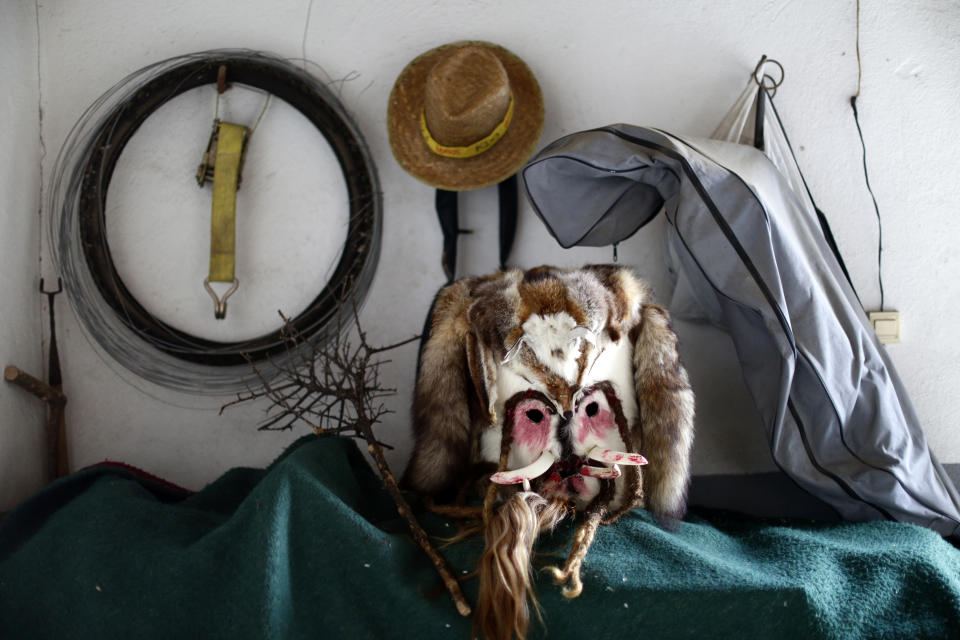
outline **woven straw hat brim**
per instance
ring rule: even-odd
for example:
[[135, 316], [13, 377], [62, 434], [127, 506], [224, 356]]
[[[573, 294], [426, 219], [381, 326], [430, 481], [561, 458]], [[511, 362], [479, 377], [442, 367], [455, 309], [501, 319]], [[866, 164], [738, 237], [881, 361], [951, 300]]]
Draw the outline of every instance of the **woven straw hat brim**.
[[[419, 56], [409, 63], [398, 77], [390, 96], [387, 115], [387, 124], [391, 148], [398, 163], [411, 175], [435, 188], [457, 191], [478, 189], [498, 183], [516, 173], [534, 153], [542, 132], [544, 113], [542, 94], [538, 83], [527, 65], [513, 53], [495, 44], [479, 41], [460, 41], [435, 48]], [[420, 128], [419, 118], [424, 105], [425, 84], [428, 73], [438, 61], [451, 51], [469, 45], [484, 47], [497, 56], [507, 72], [514, 100], [514, 113], [506, 133], [487, 151], [471, 158], [451, 158], [439, 156], [431, 151], [424, 140]]]

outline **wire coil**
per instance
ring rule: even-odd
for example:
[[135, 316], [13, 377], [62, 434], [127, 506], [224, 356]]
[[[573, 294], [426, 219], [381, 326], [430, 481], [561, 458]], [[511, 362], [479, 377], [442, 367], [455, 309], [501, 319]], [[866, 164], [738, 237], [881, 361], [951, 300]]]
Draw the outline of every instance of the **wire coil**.
[[154, 317], [132, 295], [116, 270], [106, 238], [105, 204], [109, 183], [123, 148], [146, 119], [167, 101], [193, 88], [217, 82], [218, 68], [227, 66], [232, 82], [255, 87], [284, 100], [310, 121], [327, 140], [341, 168], [347, 189], [349, 212], [347, 237], [333, 275], [304, 311], [290, 320], [295, 331], [312, 343], [351, 325], [354, 311], [362, 306], [379, 258], [382, 217], [382, 199], [374, 163], [359, 130], [326, 84], [288, 61], [266, 53], [231, 49], [194, 53], [158, 62], [132, 73], [111, 88], [85, 111], [68, 135], [55, 164], [46, 208], [51, 212], [50, 241], [57, 269], [62, 274], [70, 300], [88, 334], [115, 360], [134, 374], [168, 388], [195, 393], [226, 393], [246, 388], [259, 380], [249, 363], [252, 359], [266, 378], [290, 356], [282, 336], [283, 325], [267, 335], [236, 342], [220, 342], [194, 336]]

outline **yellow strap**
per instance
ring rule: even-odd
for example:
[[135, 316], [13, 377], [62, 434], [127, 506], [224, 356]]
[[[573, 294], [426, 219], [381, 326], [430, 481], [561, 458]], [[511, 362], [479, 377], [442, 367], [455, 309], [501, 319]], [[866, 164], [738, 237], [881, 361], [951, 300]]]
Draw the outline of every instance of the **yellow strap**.
[[216, 158], [214, 168], [211, 228], [211, 238], [209, 280], [215, 282], [232, 282], [235, 278], [235, 220], [236, 196], [239, 180], [242, 151], [249, 130], [245, 126], [224, 122], [220, 122], [218, 130]]
[[433, 138], [428, 129], [424, 111], [420, 112], [420, 122], [421, 132], [427, 145], [435, 154], [447, 157], [460, 158], [467, 158], [477, 156], [492, 147], [507, 131], [514, 111], [514, 101], [511, 93], [510, 101], [505, 116], [489, 135], [482, 139], [465, 146], [454, 147], [442, 145]]

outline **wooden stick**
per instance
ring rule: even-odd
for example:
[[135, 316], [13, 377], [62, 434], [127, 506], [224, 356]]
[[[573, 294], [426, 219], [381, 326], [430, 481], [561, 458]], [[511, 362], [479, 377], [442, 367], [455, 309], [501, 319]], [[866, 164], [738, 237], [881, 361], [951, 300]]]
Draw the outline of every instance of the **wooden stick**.
[[483, 520], [483, 507], [479, 506], [436, 504], [432, 499], [428, 498], [424, 501], [426, 509], [436, 514], [454, 518]]
[[428, 536], [414, 516], [409, 505], [403, 496], [395, 478], [390, 470], [382, 450], [374, 436], [371, 425], [363, 421], [359, 425], [368, 445], [368, 450], [375, 460], [386, 489], [396, 504], [399, 515], [405, 519], [414, 539], [430, 558], [441, 577], [454, 602], [459, 613], [465, 617], [470, 616], [471, 609], [464, 596], [456, 579], [452, 574], [444, 559], [436, 550], [430, 541]]
[[7, 365], [4, 371], [4, 377], [7, 381], [20, 387], [48, 404], [49, 409], [46, 427], [47, 451], [47, 474], [50, 481], [67, 474], [68, 468], [65, 433], [64, 409], [67, 399], [61, 389], [24, 372], [14, 365]]
[[[238, 394], [237, 399], [223, 405], [221, 411], [229, 406], [259, 398], [268, 398], [281, 413], [281, 419], [291, 418], [284, 428], [290, 428], [296, 421], [302, 421], [316, 432], [363, 438], [376, 465], [386, 490], [396, 505], [398, 514], [404, 519], [413, 538], [430, 559], [450, 594], [459, 613], [464, 616], [471, 615], [471, 609], [445, 560], [432, 544], [428, 535], [418, 522], [389, 467], [383, 451], [386, 446], [376, 438], [373, 427], [387, 411], [377, 404], [379, 398], [396, 390], [380, 388], [377, 370], [382, 361], [372, 359], [380, 353], [414, 341], [418, 336], [390, 346], [375, 348], [369, 346], [354, 309], [360, 345], [354, 350], [339, 331], [334, 334], [331, 341], [320, 346], [311, 342], [309, 355], [300, 355], [301, 361], [278, 366], [286, 379], [272, 386], [257, 367], [252, 368], [262, 384], [260, 388], [249, 388], [247, 394]], [[288, 351], [299, 346], [302, 339], [289, 320], [281, 314], [284, 321], [283, 339]], [[315, 423], [305, 419], [308, 411], [319, 419]], [[310, 407], [321, 401], [322, 406], [314, 410]], [[290, 387], [300, 387], [292, 393], [287, 392]], [[305, 409], [303, 403], [314, 396]], [[273, 424], [278, 420], [270, 419], [269, 424]]]
[[58, 389], [12, 365], [5, 366], [4, 376], [7, 381], [18, 386], [52, 406], [62, 407], [67, 401], [66, 396]]

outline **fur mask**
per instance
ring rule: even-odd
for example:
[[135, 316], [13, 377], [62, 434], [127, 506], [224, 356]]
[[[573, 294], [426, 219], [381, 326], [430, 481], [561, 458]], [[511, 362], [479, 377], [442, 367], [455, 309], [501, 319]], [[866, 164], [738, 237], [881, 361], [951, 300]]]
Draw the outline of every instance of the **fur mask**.
[[[608, 264], [574, 269], [540, 267], [528, 271], [512, 270], [451, 283], [439, 292], [432, 311], [413, 400], [414, 451], [403, 478], [404, 486], [444, 501], [480, 486], [486, 488], [484, 515], [488, 551], [480, 567], [480, 601], [477, 612], [483, 632], [488, 636], [520, 635], [525, 626], [529, 567], [487, 566], [487, 583], [483, 564], [505, 556], [492, 547], [532, 544], [539, 530], [553, 526], [566, 511], [575, 510], [585, 515], [566, 566], [554, 570], [557, 582], [571, 582], [563, 592], [570, 597], [580, 594], [579, 568], [598, 524], [613, 522], [632, 507], [645, 506], [666, 521], [684, 516], [695, 403], [666, 310], [649, 302], [650, 289], [628, 269]], [[489, 576], [517, 575], [518, 584], [499, 584]], [[533, 531], [520, 531], [518, 522], [527, 522]]]

